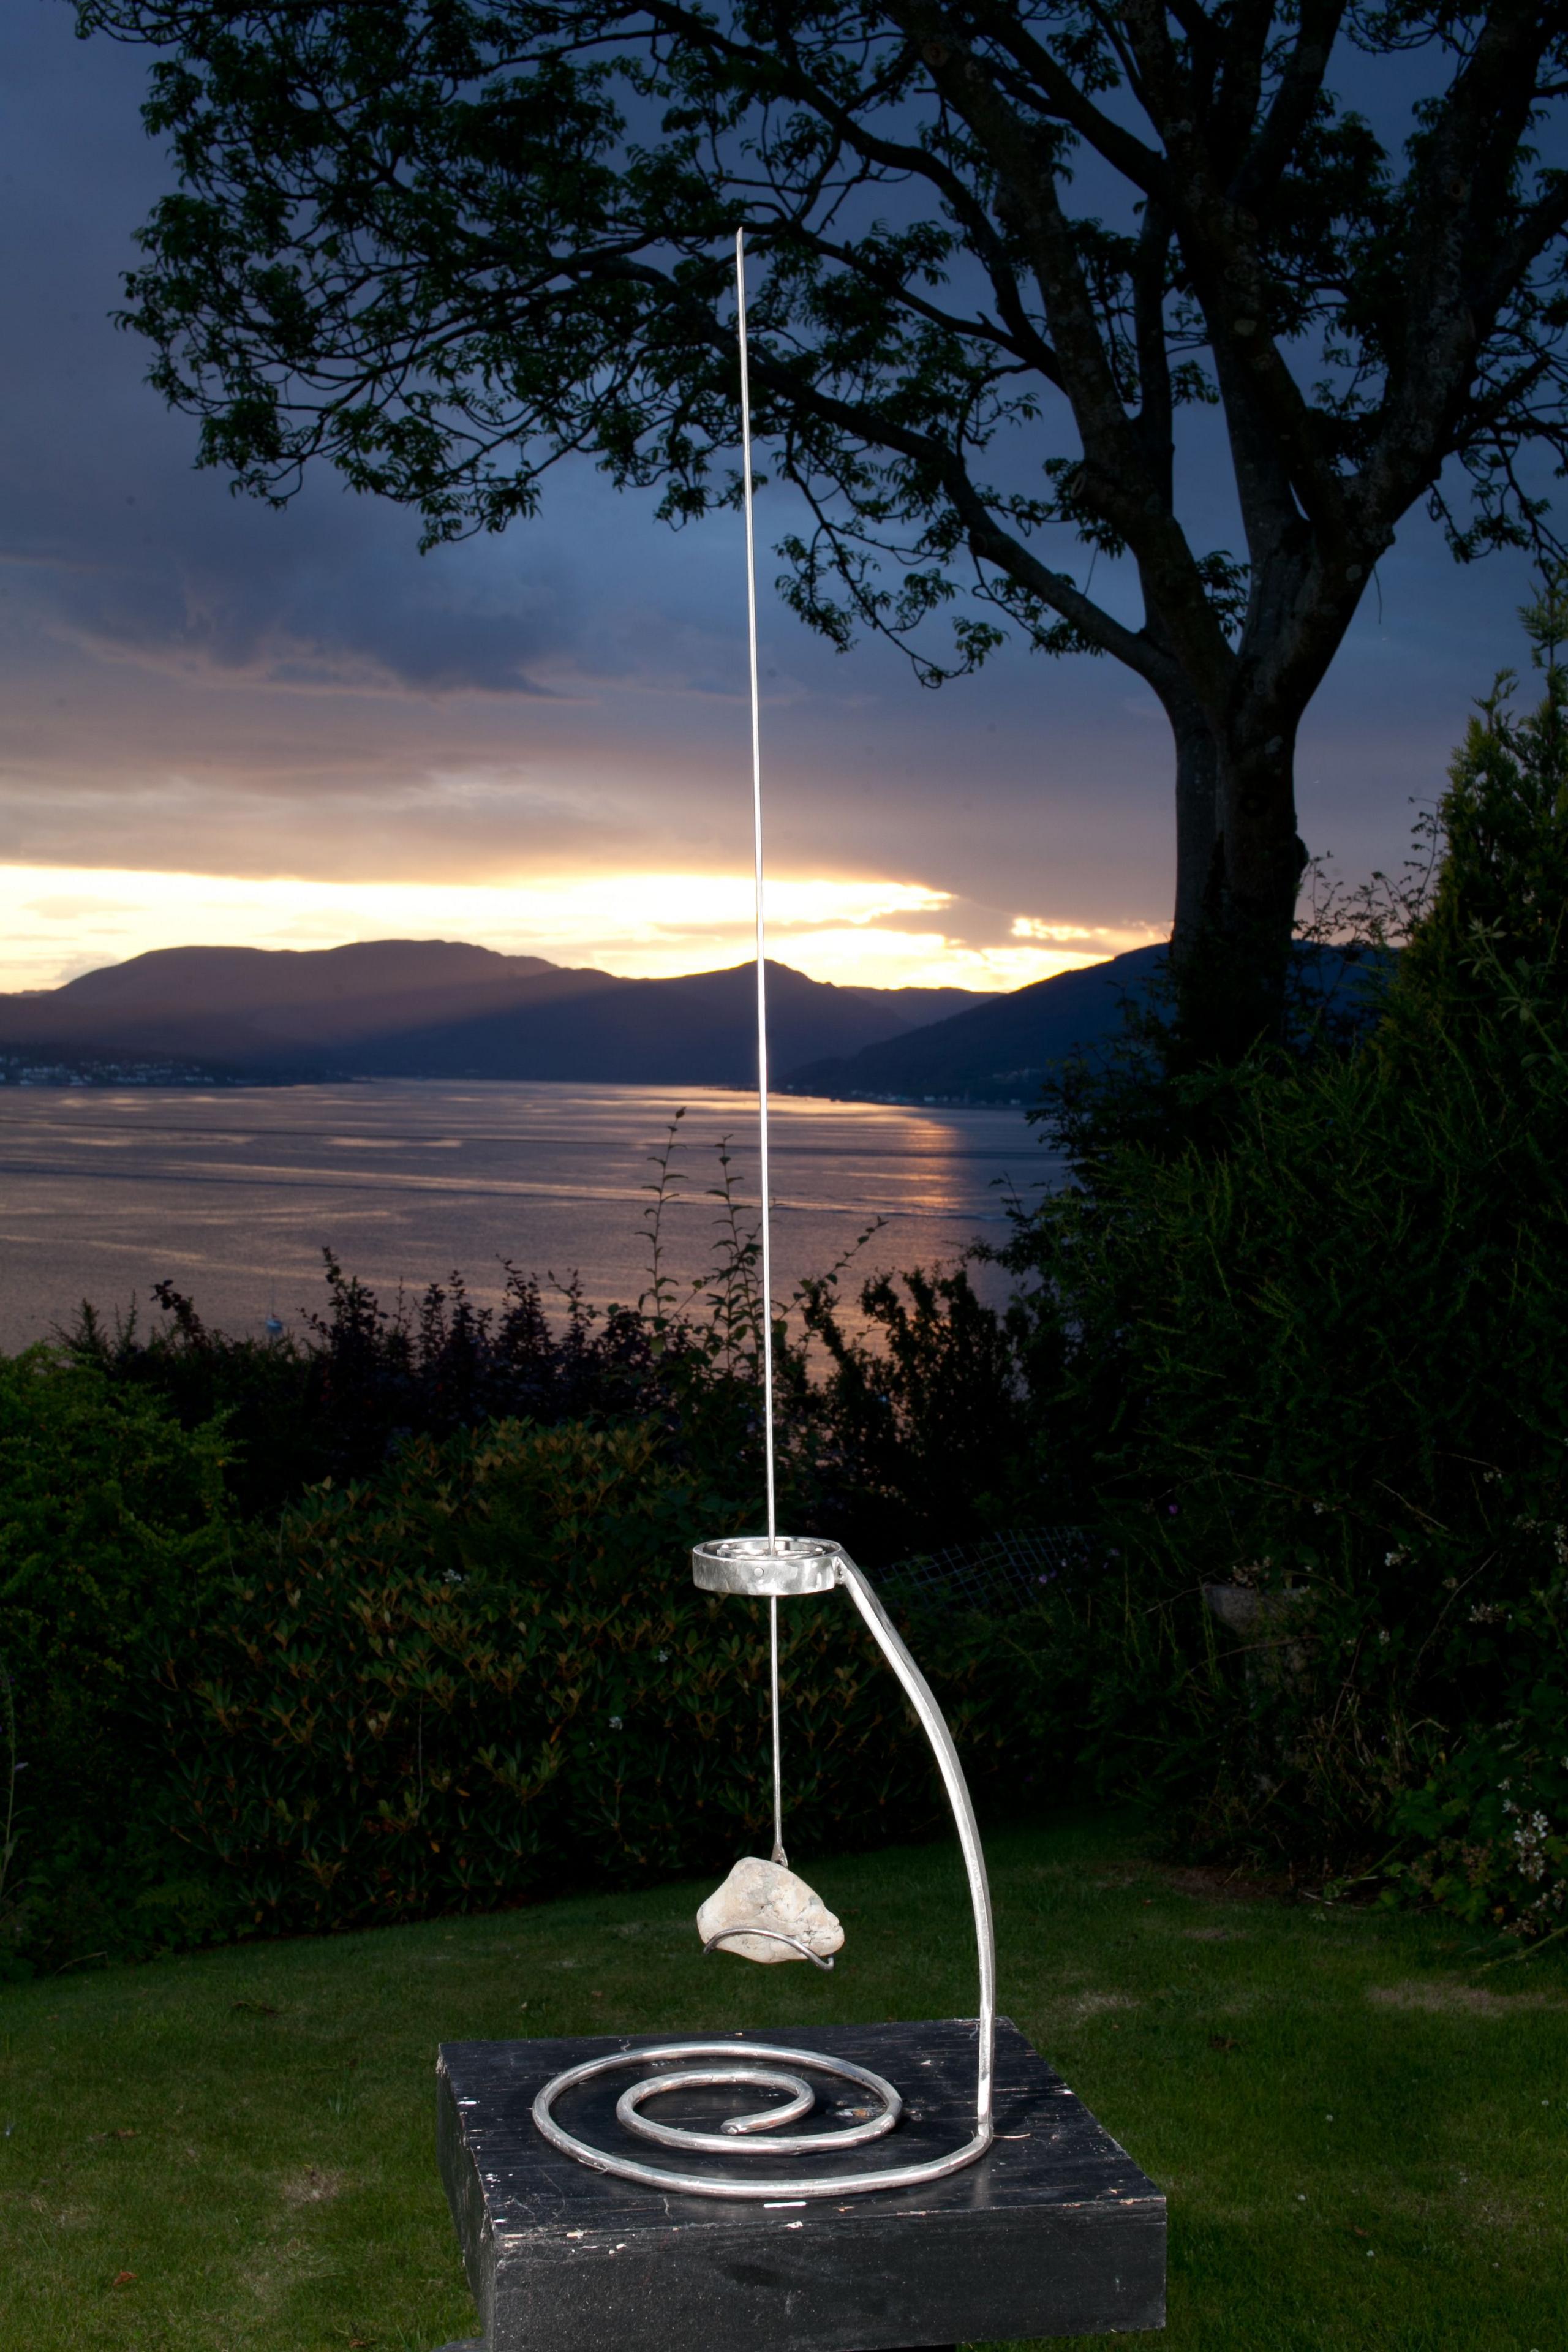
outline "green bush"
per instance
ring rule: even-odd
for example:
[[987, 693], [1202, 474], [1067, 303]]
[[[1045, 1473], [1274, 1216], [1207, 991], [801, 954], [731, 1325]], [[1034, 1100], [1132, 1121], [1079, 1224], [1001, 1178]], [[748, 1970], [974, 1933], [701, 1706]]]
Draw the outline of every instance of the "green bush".
[[1029, 1445], [1030, 1406], [1019, 1371], [1018, 1347], [1027, 1321], [1016, 1312], [998, 1312], [977, 1296], [965, 1266], [942, 1272], [919, 1269], [870, 1280], [860, 1290], [861, 1330], [847, 1329], [833, 1283], [803, 1285], [804, 1326], [809, 1340], [820, 1341], [826, 1361], [820, 1369], [806, 1347], [784, 1353], [781, 1386], [792, 1439], [791, 1464], [807, 1505], [858, 1557], [879, 1568], [924, 1549], [938, 1549], [1039, 1517], [1042, 1501]]
[[0, 1818], [14, 1797], [14, 1850], [4, 1880], [0, 1958], [24, 1945], [58, 1965], [101, 1945], [122, 1948], [143, 1933], [127, 1918], [141, 1897], [201, 1904], [198, 1891], [169, 1895], [170, 1853], [153, 1820], [162, 1748], [150, 1697], [161, 1629], [190, 1618], [223, 1562], [227, 1537], [222, 1504], [226, 1441], [215, 1424], [185, 1432], [155, 1399], [116, 1389], [92, 1368], [62, 1364], [41, 1349], [0, 1363], [0, 1664], [10, 1686], [16, 1740]]
[[1500, 1617], [1513, 1671], [1500, 1721], [1473, 1725], [1452, 1754], [1439, 1749], [1423, 1783], [1400, 1794], [1390, 1816], [1398, 1848], [1390, 1872], [1390, 1891], [1436, 1902], [1475, 1926], [1500, 1926], [1528, 1938], [1562, 1933], [1568, 1924], [1568, 1664], [1564, 1658], [1561, 1614], [1526, 1605]]
[[[1568, 1261], [1568, 788], [1562, 683], [1553, 668], [1542, 710], [1515, 722], [1496, 697], [1469, 731], [1439, 815], [1446, 853], [1435, 896], [1405, 951], [1378, 1029], [1354, 1051], [1256, 1060], [1226, 1076], [1224, 1137], [1175, 1153], [1131, 1141], [1100, 1152], [1090, 1182], [1050, 1202], [1020, 1234], [1014, 1262], [1033, 1274], [1042, 1475], [1078, 1475], [1081, 1506], [1109, 1524], [1137, 1606], [1091, 1676], [1100, 1759], [1154, 1788], [1182, 1838], [1322, 1872], [1393, 1871], [1473, 1914], [1527, 1932], [1553, 1924], [1563, 1901], [1562, 1825], [1568, 1815], [1568, 1676], [1563, 1664], [1568, 1384], [1563, 1301]], [[1226, 1633], [1205, 1604], [1205, 1584], [1258, 1594], [1249, 1628]]]
[[[749, 1507], [670, 1463], [668, 1431], [646, 1422], [617, 1426], [497, 1424], [437, 1444], [416, 1440], [376, 1483], [310, 1495], [269, 1534], [252, 1529], [231, 1575], [168, 1644], [164, 1665], [171, 1828], [235, 1895], [252, 1930], [340, 1926], [477, 1906], [574, 1885], [626, 1883], [729, 1862], [768, 1835], [766, 1616], [759, 1605], [703, 1597], [689, 1581], [689, 1544], [745, 1525]], [[809, 1851], [920, 1832], [940, 1818], [940, 1795], [900, 1692], [846, 1608], [823, 1602], [781, 1612], [788, 1830]], [[987, 1637], [975, 1626], [954, 1626], [936, 1666], [961, 1738], [982, 1778], [1013, 1748], [1005, 1708], [987, 1705]]]
[[442, 1436], [495, 1417], [557, 1421], [634, 1409], [658, 1390], [650, 1348], [650, 1318], [638, 1309], [613, 1309], [605, 1317], [584, 1305], [575, 1276], [563, 1287], [559, 1322], [547, 1318], [538, 1282], [509, 1265], [500, 1307], [475, 1306], [458, 1272], [384, 1306], [369, 1286], [345, 1274], [329, 1249], [322, 1251], [326, 1305], [292, 1331], [237, 1339], [206, 1325], [192, 1300], [165, 1280], [151, 1286], [160, 1318], [144, 1329], [135, 1309], [108, 1319], [86, 1300], [58, 1339], [68, 1359], [97, 1370], [115, 1385], [157, 1397], [188, 1430], [219, 1419], [237, 1433], [227, 1462], [227, 1488], [237, 1516], [268, 1517], [312, 1485], [373, 1476], [411, 1433]]

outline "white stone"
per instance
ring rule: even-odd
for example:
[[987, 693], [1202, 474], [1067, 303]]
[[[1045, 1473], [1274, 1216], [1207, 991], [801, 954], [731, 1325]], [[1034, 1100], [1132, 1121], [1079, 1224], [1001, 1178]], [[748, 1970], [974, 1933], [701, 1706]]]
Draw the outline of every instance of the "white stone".
[[[784, 1866], [755, 1857], [739, 1860], [725, 1881], [703, 1904], [697, 1914], [697, 1928], [705, 1944], [722, 1933], [728, 1939], [717, 1948], [763, 1963], [802, 1959], [805, 1955], [773, 1939], [776, 1936], [790, 1936], [824, 1960], [840, 1949], [845, 1940], [843, 1927], [808, 1884]], [[771, 1936], [752, 1933], [759, 1928], [772, 1931]]]

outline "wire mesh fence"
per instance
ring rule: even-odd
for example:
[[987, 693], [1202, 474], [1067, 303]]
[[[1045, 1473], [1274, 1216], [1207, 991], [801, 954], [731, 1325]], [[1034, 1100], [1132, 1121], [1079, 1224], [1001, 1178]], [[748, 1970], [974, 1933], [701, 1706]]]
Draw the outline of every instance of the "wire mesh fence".
[[889, 1598], [926, 1608], [973, 1609], [996, 1613], [1025, 1607], [1041, 1596], [1042, 1589], [1082, 1568], [1088, 1560], [1088, 1538], [1082, 1528], [1060, 1527], [1006, 1530], [967, 1544], [913, 1556], [884, 1570], [878, 1581]]

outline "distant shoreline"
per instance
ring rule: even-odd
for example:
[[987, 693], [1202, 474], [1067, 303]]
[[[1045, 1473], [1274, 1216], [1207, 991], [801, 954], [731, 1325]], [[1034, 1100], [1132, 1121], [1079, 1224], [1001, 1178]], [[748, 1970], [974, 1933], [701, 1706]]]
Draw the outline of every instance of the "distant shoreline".
[[110, 1061], [89, 1057], [34, 1062], [17, 1054], [0, 1054], [0, 1085], [24, 1090], [220, 1087], [229, 1089], [352, 1082], [345, 1076], [324, 1073], [228, 1072], [166, 1062]]
[[[20, 1091], [87, 1091], [219, 1089], [233, 1092], [382, 1084], [511, 1086], [521, 1084], [574, 1087], [620, 1083], [635, 1088], [647, 1082], [567, 1078], [518, 1080], [479, 1072], [461, 1072], [382, 1080], [367, 1074], [344, 1071], [314, 1071], [269, 1074], [176, 1068], [163, 1065], [37, 1064], [16, 1066], [17, 1057], [0, 1056], [0, 1087]], [[1032, 1108], [1034, 1098], [978, 1096], [967, 1093], [897, 1093], [804, 1087], [786, 1083], [773, 1091], [795, 1100], [817, 1100], [898, 1108]], [[690, 1080], [691, 1092], [748, 1090], [713, 1087], [711, 1080]], [[680, 1089], [687, 1081], [660, 1080], [659, 1087]]]

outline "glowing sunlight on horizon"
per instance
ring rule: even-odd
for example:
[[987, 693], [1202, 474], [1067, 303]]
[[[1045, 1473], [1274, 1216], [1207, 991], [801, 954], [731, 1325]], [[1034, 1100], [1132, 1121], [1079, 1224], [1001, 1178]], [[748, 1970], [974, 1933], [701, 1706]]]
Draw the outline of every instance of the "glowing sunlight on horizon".
[[[637, 978], [723, 968], [750, 958], [753, 945], [751, 874], [633, 873], [546, 876], [501, 885], [338, 883], [284, 877], [256, 878], [126, 869], [0, 865], [0, 990], [42, 989], [156, 949], [200, 943], [309, 950], [374, 939], [441, 937]], [[767, 883], [771, 956], [821, 981], [882, 987], [949, 986], [997, 992], [1093, 963], [1163, 936], [1143, 924], [1079, 924], [1025, 911], [981, 909], [920, 884], [866, 878], [773, 877]]]

